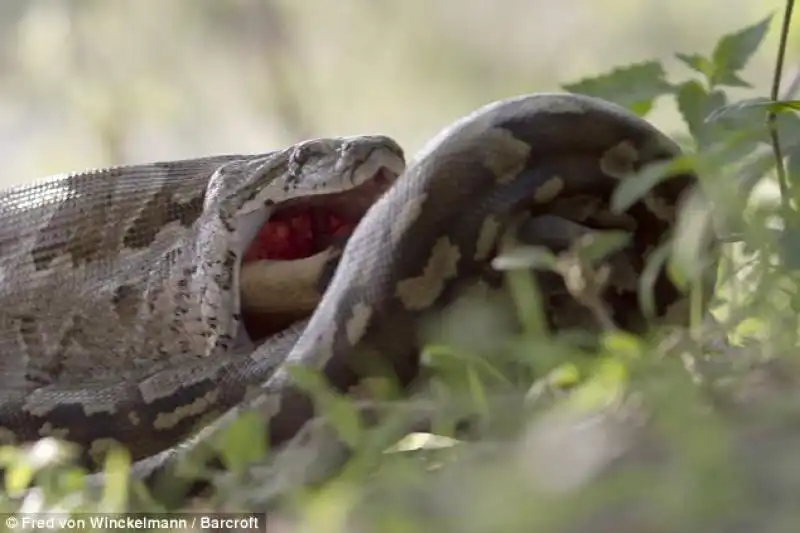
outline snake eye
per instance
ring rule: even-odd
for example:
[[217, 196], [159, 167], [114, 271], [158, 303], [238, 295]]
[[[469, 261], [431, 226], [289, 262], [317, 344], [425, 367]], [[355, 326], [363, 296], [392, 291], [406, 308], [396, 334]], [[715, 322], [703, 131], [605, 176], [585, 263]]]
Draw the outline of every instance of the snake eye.
[[321, 142], [318, 140], [313, 140], [302, 143], [296, 146], [292, 151], [290, 158], [290, 166], [297, 169], [301, 168], [311, 161], [317, 158], [317, 156], [323, 156], [329, 153], [330, 149], [326, 144]]
[[306, 144], [301, 144], [294, 149], [291, 155], [291, 163], [294, 165], [301, 166], [305, 164], [309, 159], [311, 152], [310, 147]]

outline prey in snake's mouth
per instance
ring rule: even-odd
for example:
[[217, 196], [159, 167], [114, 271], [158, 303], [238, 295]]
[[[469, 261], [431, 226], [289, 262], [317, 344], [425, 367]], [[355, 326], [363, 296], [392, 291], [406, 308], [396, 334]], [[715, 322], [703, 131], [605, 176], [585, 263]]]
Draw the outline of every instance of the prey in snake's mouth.
[[241, 310], [245, 329], [252, 341], [259, 341], [284, 329], [297, 320], [307, 317], [312, 313], [333, 273], [346, 240], [372, 204], [392, 185], [398, 176], [396, 172], [383, 167], [368, 180], [358, 186], [344, 192], [314, 195], [290, 200], [277, 206], [244, 253], [240, 275]]

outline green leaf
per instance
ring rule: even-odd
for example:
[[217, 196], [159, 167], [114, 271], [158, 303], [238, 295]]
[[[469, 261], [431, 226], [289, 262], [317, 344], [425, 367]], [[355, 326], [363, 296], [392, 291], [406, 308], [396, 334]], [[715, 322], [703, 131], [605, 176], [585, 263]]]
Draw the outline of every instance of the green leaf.
[[592, 262], [602, 259], [626, 246], [630, 240], [630, 234], [624, 231], [607, 230], [605, 231], [594, 231], [581, 240], [580, 245], [580, 255], [585, 261]]
[[128, 500], [128, 490], [129, 486], [128, 481], [130, 475], [131, 463], [130, 455], [125, 449], [118, 445], [114, 445], [109, 448], [106, 454], [104, 462], [104, 475], [106, 482], [104, 486], [101, 507], [102, 510], [109, 513], [120, 512], [127, 508]]
[[66, 492], [76, 492], [84, 489], [88, 473], [84, 468], [77, 466], [67, 466], [58, 472], [58, 488]]
[[[757, 98], [749, 99], [729, 104], [722, 105], [711, 111], [705, 119], [705, 123], [717, 122], [724, 118], [741, 118], [742, 114], [750, 111], [758, 107], [764, 107], [770, 103], [769, 98], [758, 97]], [[765, 113], [760, 113], [762, 119], [765, 117]], [[759, 118], [757, 116], [753, 118]]]
[[597, 364], [592, 376], [575, 388], [565, 400], [570, 407], [580, 409], [596, 409], [617, 400], [623, 391], [628, 379], [628, 373], [626, 368], [620, 361], [610, 358], [602, 358]]
[[361, 439], [363, 432], [361, 416], [355, 404], [351, 399], [340, 395], [336, 395], [329, 398], [324, 405], [320, 406], [320, 411], [330, 420], [332, 425], [337, 431], [342, 440], [352, 448], [355, 448]]
[[516, 308], [518, 318], [525, 333], [535, 337], [547, 337], [547, 321], [543, 305], [543, 299], [536, 280], [525, 270], [511, 270], [506, 273], [506, 279], [512, 299]]
[[555, 270], [556, 266], [556, 259], [553, 253], [546, 247], [520, 245], [499, 255], [492, 260], [492, 267], [497, 271], [526, 269]]
[[770, 153], [765, 153], [748, 161], [739, 168], [737, 177], [735, 175], [735, 181], [732, 185], [738, 188], [742, 194], [748, 194], [759, 181], [774, 170], [776, 165], [774, 154]]
[[349, 445], [355, 447], [362, 434], [361, 419], [359, 411], [353, 402], [331, 390], [325, 378], [318, 372], [300, 365], [292, 365], [289, 369], [290, 374], [297, 385], [313, 398], [316, 408], [328, 419], [344, 441]]
[[553, 369], [547, 376], [548, 382], [561, 388], [565, 388], [577, 385], [580, 381], [581, 377], [581, 373], [579, 367], [573, 363], [565, 363]]
[[736, 73], [742, 69], [763, 41], [772, 19], [772, 14], [759, 22], [734, 33], [722, 37], [716, 45], [712, 54], [712, 59], [715, 69], [712, 85], [724, 85], [738, 87], [749, 87], [751, 86], [737, 77]]
[[672, 176], [693, 170], [693, 159], [687, 156], [682, 156], [669, 161], [653, 163], [644, 167], [640, 172], [623, 180], [617, 187], [612, 195], [610, 205], [612, 212], [617, 213], [624, 213], [634, 204], [642, 199], [656, 185]]
[[467, 378], [472, 399], [479, 411], [484, 414], [489, 413], [489, 402], [486, 395], [486, 390], [474, 366], [469, 366], [466, 368]]
[[714, 230], [711, 206], [706, 196], [698, 191], [694, 191], [684, 202], [684, 206], [679, 213], [672, 240], [673, 248], [670, 258], [670, 267], [674, 268], [672, 272], [680, 274], [680, 279], [692, 282], [700, 282], [708, 267], [707, 263], [710, 240]]
[[666, 79], [666, 74], [661, 63], [656, 61], [651, 61], [616, 69], [606, 74], [586, 79], [570, 84], [563, 85], [564, 89], [570, 92], [598, 97], [615, 103], [630, 110], [640, 116], [646, 115], [650, 110], [656, 98], [673, 92], [673, 87]]
[[6, 491], [11, 495], [18, 495], [24, 492], [28, 487], [35, 475], [35, 470], [29, 462], [25, 461], [19, 461], [19, 462], [6, 468], [4, 477]]
[[714, 65], [712, 61], [706, 57], [698, 54], [685, 54], [677, 53], [676, 58], [685, 64], [690, 68], [704, 75], [709, 81], [713, 75], [714, 71]]
[[746, 81], [734, 73], [726, 72], [717, 72], [713, 81], [713, 86], [723, 86], [745, 88], [753, 88], [752, 84]]
[[248, 466], [265, 457], [267, 453], [265, 424], [258, 413], [245, 411], [227, 428], [218, 435], [214, 444], [222, 459], [224, 466], [229, 470], [236, 472], [243, 472]]
[[792, 111], [800, 111], [800, 100], [785, 100], [773, 101], [768, 98], [761, 97], [749, 99], [731, 104], [722, 106], [712, 112], [706, 119], [707, 123], [717, 121], [732, 114], [736, 114], [754, 109], [763, 110], [764, 114], [773, 113], [777, 114]]
[[[732, 156], [739, 155], [743, 157], [751, 152], [761, 143], [769, 142], [764, 112], [755, 105], [739, 104], [727, 104], [727, 97], [722, 91], [716, 90], [709, 92], [696, 81], [690, 81], [681, 85], [677, 95], [678, 107], [698, 147], [707, 153], [713, 151], [728, 150]], [[795, 115], [780, 115], [778, 122], [778, 127], [781, 134], [788, 133], [791, 120]], [[754, 99], [756, 103], [764, 99]]]
[[666, 242], [661, 244], [647, 255], [645, 266], [639, 279], [638, 288], [638, 299], [639, 305], [646, 317], [651, 318], [655, 317], [657, 309], [655, 299], [655, 286], [660, 274], [670, 255], [671, 251], [671, 242]]
[[483, 357], [478, 356], [461, 351], [455, 350], [449, 346], [443, 345], [428, 345], [423, 349], [421, 357], [427, 367], [441, 370], [447, 368], [448, 366], [452, 367], [477, 369], [501, 383], [505, 385], [509, 384], [508, 380], [490, 361]]
[[605, 352], [612, 356], [615, 360], [623, 362], [637, 360], [641, 358], [644, 350], [640, 339], [630, 333], [621, 331], [609, 332], [604, 335], [602, 339], [602, 344]]
[[11, 445], [2, 445], [0, 448], [0, 464], [4, 467], [12, 465], [17, 463], [22, 455], [21, 449]]
[[699, 82], [692, 80], [682, 84], [677, 92], [677, 100], [678, 108], [691, 133], [699, 147], [706, 147], [712, 144], [715, 140], [717, 133], [715, 126], [707, 123], [706, 118], [727, 103], [727, 97], [723, 92], [719, 91], [708, 92]]
[[768, 111], [776, 113], [780, 113], [790, 111], [800, 111], [800, 100], [779, 100], [769, 103], [767, 106]]

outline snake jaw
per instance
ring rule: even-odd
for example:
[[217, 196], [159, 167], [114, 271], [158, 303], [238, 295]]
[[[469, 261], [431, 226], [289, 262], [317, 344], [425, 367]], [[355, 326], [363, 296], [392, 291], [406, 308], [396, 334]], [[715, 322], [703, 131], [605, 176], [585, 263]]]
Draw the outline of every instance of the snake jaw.
[[[258, 230], [244, 252], [243, 262], [265, 259], [289, 261], [306, 258], [329, 247], [334, 238], [349, 234], [355, 227], [373, 203], [389, 189], [398, 177], [398, 173], [386, 166], [381, 166], [373, 173], [371, 178], [364, 180], [358, 185], [342, 192], [316, 194], [291, 199], [271, 207], [262, 227]], [[347, 232], [339, 231], [344, 228]]]
[[382, 167], [374, 173], [372, 178], [346, 192], [333, 194], [319, 199], [324, 199], [324, 207], [329, 210], [335, 216], [350, 223], [354, 228], [374, 202], [390, 188], [400, 174], [387, 167]]
[[310, 316], [321, 297], [320, 282], [338, 258], [347, 239], [373, 203], [391, 187], [399, 175], [397, 167], [389, 165], [378, 168], [371, 177], [347, 191], [296, 198], [272, 207], [267, 220], [257, 232], [243, 255], [239, 279], [239, 287], [244, 327], [253, 341], [258, 341], [287, 327], [296, 320]]

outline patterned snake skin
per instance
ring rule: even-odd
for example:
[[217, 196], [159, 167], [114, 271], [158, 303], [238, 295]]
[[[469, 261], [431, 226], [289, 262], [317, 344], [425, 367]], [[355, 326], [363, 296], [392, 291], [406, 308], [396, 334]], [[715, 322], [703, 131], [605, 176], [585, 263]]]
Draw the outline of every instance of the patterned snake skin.
[[[650, 124], [615, 105], [594, 98], [567, 94], [534, 94], [491, 103], [444, 129], [405, 168], [402, 149], [392, 140], [381, 136], [313, 140], [263, 155], [214, 157], [101, 170], [56, 178], [0, 193], [0, 348], [0, 441], [20, 443], [51, 434], [82, 445], [92, 454], [102, 452], [111, 440], [125, 444], [137, 460], [168, 448], [212, 420], [228, 420], [244, 409], [256, 409], [268, 420], [271, 445], [280, 444], [295, 435], [316, 413], [312, 402], [294, 383], [289, 370], [295, 363], [321, 372], [335, 389], [345, 391], [358, 384], [366, 369], [376, 362], [390, 367], [403, 385], [415, 378], [420, 344], [419, 327], [424, 317], [453, 301], [465, 281], [479, 278], [488, 270], [507, 226], [519, 215], [549, 216], [585, 227], [626, 229], [633, 236], [624, 256], [632, 273], [641, 274], [648, 254], [670, 234], [680, 200], [696, 183], [696, 177], [685, 173], [663, 182], [624, 214], [611, 214], [608, 200], [619, 182], [648, 163], [670, 159], [680, 152], [675, 144]], [[243, 255], [265, 221], [287, 210], [324, 208], [357, 225], [344, 246], [338, 241], [322, 243], [310, 258], [242, 263]], [[274, 310], [272, 330], [257, 340], [244, 326], [242, 315], [248, 307]], [[620, 323], [639, 313], [634, 290], [620, 286], [608, 294]], [[653, 288], [659, 315], [683, 297], [662, 271]], [[278, 331], [304, 314], [286, 317], [283, 307], [300, 301], [308, 318]], [[548, 232], [546, 223], [532, 233]], [[275, 326], [279, 314], [285, 323]]]

